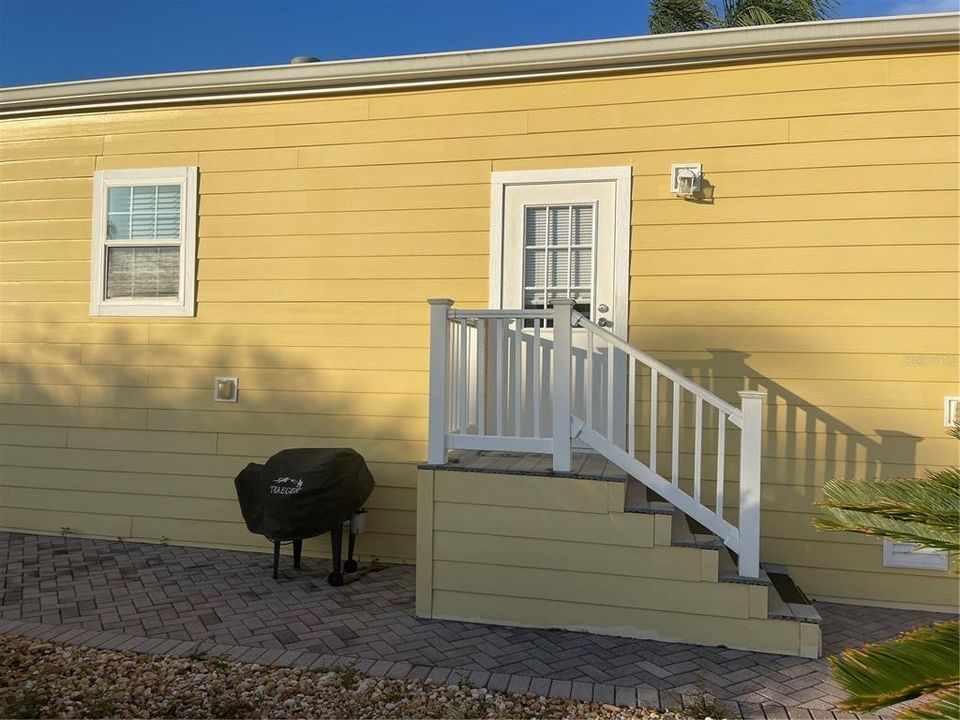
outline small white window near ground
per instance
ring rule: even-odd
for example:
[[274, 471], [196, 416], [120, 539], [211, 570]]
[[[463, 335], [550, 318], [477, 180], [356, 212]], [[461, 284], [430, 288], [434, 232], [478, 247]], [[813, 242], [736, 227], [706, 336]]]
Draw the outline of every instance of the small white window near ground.
[[197, 167], [179, 167], [154, 169], [96, 171], [94, 178], [94, 210], [91, 282], [91, 316], [194, 316], [195, 298]]
[[894, 567], [946, 571], [948, 567], [948, 553], [944, 551], [927, 548], [922, 548], [913, 543], [896, 541], [885, 539], [883, 545], [883, 563], [885, 567]]

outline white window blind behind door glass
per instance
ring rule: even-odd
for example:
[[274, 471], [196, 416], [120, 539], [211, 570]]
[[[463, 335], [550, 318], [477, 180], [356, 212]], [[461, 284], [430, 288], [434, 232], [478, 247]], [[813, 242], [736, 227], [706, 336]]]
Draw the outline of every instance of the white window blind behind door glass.
[[594, 291], [595, 204], [571, 204], [564, 205], [528, 206], [524, 208], [524, 306], [528, 309], [541, 309], [550, 307], [555, 298], [569, 298], [573, 300], [578, 311], [590, 318]]

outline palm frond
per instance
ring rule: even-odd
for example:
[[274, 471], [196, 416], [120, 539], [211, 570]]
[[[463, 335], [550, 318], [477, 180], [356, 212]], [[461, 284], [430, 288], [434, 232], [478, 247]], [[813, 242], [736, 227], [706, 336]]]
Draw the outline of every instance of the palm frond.
[[834, 480], [824, 484], [825, 500], [817, 504], [824, 509], [826, 517], [815, 519], [814, 523], [819, 529], [835, 531], [849, 531], [882, 536], [897, 540], [919, 543], [923, 546], [955, 552], [960, 551], [960, 470], [948, 469], [917, 479], [850, 481]]
[[651, 33], [656, 34], [684, 32], [709, 29], [718, 27], [720, 23], [713, 7], [708, 0], [651, 0], [650, 9], [649, 26]]
[[833, 675], [850, 695], [841, 705], [851, 711], [867, 711], [877, 709], [932, 693], [944, 693], [945, 702], [950, 703], [949, 690], [956, 690], [960, 677], [960, 621], [954, 620], [916, 629], [891, 640], [845, 651], [839, 655], [830, 658]]
[[727, 27], [744, 27], [751, 26], [775, 24], [776, 20], [772, 17], [768, 11], [761, 7], [753, 5], [742, 5], [738, 3], [739, 8], [732, 14], [725, 14], [724, 23]]
[[955, 686], [935, 694], [931, 700], [915, 708], [910, 708], [900, 713], [899, 720], [954, 720], [960, 717], [960, 690]]

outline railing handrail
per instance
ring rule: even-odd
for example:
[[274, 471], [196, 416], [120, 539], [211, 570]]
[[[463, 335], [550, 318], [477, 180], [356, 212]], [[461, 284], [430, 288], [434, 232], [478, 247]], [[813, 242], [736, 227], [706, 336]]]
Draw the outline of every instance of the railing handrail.
[[553, 317], [554, 313], [553, 309], [539, 310], [477, 309], [473, 310], [461, 309], [452, 309], [448, 311], [448, 318], [455, 319], [548, 319]]
[[688, 378], [669, 366], [624, 341], [611, 332], [594, 323], [580, 313], [574, 312], [572, 320], [574, 326], [584, 327], [651, 369], [656, 370], [659, 375], [672, 381], [727, 415], [731, 422], [738, 427], [742, 427], [742, 414], [741, 410]]

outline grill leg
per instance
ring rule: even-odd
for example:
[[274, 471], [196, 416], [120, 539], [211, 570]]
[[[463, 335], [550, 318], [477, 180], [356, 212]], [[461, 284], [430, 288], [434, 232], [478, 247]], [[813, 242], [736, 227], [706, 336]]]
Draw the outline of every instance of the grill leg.
[[274, 541], [274, 548], [273, 571], [273, 578], [278, 580], [278, 574], [280, 555], [280, 551], [281, 543], [278, 541]]
[[293, 541], [293, 560], [295, 569], [299, 570], [301, 566], [301, 561], [303, 541], [302, 539], [298, 539]]
[[342, 556], [342, 526], [339, 525], [331, 531], [331, 536], [333, 571], [328, 576], [328, 583], [332, 586], [340, 586], [344, 584], [341, 562]]
[[357, 534], [352, 531], [352, 524], [348, 539], [348, 557], [344, 565], [344, 571], [348, 573], [356, 572], [358, 568], [358, 564], [354, 557]]

